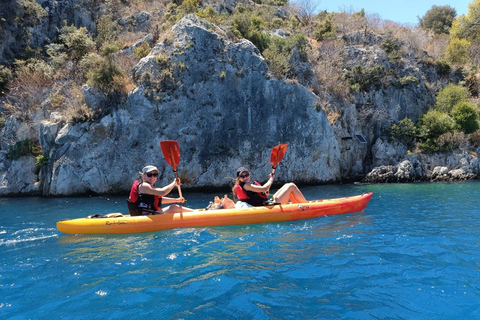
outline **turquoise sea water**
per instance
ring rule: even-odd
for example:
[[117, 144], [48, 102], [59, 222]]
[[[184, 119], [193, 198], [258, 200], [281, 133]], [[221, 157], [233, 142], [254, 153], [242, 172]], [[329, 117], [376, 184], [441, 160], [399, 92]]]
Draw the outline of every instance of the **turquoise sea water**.
[[[480, 181], [450, 184], [415, 184], [319, 186], [301, 188], [308, 199], [342, 197], [371, 191], [375, 194], [365, 211], [357, 213], [285, 223], [239, 226], [178, 229], [151, 233], [123, 235], [65, 235], [56, 231], [55, 222], [67, 218], [83, 217], [93, 213], [126, 212], [125, 199], [120, 197], [64, 198], [0, 198], [0, 319], [480, 319]], [[205, 207], [214, 195], [183, 192], [190, 207]]]

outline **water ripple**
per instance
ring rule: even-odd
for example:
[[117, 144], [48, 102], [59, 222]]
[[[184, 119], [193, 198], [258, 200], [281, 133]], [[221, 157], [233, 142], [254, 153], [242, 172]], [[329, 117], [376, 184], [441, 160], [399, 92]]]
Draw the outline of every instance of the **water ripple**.
[[122, 235], [60, 235], [54, 228], [55, 222], [75, 214], [82, 216], [92, 212], [123, 211], [124, 199], [107, 198], [29, 199], [22, 201], [22, 212], [16, 212], [17, 201], [2, 198], [2, 204], [13, 214], [8, 217], [0, 216], [0, 317], [7, 319], [141, 319], [427, 319], [477, 319], [480, 312], [480, 234], [478, 202], [480, 183], [459, 184], [419, 184], [307, 187], [302, 189], [309, 198], [328, 197], [374, 191], [374, 197], [365, 212], [300, 221], [260, 225], [178, 229], [153, 233]]

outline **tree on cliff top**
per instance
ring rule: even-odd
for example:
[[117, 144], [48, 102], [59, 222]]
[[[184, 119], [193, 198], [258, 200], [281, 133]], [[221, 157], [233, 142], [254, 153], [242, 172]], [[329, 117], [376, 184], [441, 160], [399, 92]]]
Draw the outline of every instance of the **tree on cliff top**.
[[453, 21], [452, 26], [450, 33], [453, 38], [461, 38], [469, 40], [471, 42], [480, 42], [480, 0], [475, 0], [467, 6], [469, 9], [467, 15], [462, 15], [458, 17]]
[[419, 20], [420, 25], [423, 29], [432, 31], [436, 34], [448, 34], [450, 29], [452, 26], [453, 21], [456, 16], [456, 10], [448, 5], [444, 6], [439, 6], [433, 5], [431, 9], [427, 11], [425, 15]]

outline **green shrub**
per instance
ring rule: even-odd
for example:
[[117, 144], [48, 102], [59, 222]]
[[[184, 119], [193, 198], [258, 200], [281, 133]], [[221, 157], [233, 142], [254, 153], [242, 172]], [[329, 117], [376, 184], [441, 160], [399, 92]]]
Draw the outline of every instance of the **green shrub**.
[[360, 91], [362, 89], [360, 84], [359, 83], [355, 83], [351, 85], [350, 88], [354, 91]]
[[49, 159], [48, 155], [41, 154], [36, 157], [36, 165], [43, 167], [44, 167], [48, 166], [49, 160]]
[[[275, 44], [281, 41], [273, 41], [273, 44], [266, 49], [263, 53], [263, 55], [269, 66], [271, 72], [275, 74], [279, 78], [287, 74], [290, 70], [290, 66], [289, 61], [290, 55], [286, 54], [282, 50], [281, 46]], [[285, 39], [280, 39], [283, 40]]]
[[435, 108], [442, 112], [450, 113], [455, 105], [461, 102], [468, 101], [469, 95], [468, 89], [456, 84], [449, 84], [440, 91], [437, 95], [436, 103]]
[[274, 17], [270, 22], [270, 26], [275, 29], [279, 29], [285, 26], [283, 25], [285, 24], [283, 19], [278, 17]]
[[37, 24], [40, 20], [48, 15], [47, 11], [39, 4], [34, 0], [21, 0], [16, 2], [21, 5], [21, 6], [23, 10], [23, 17], [27, 23], [31, 24], [32, 25]]
[[470, 62], [470, 58], [469, 51], [471, 44], [467, 39], [452, 38], [446, 48], [445, 57], [446, 61], [454, 65], [458, 65], [462, 66]]
[[171, 62], [168, 56], [164, 54], [160, 54], [155, 57], [156, 64], [157, 63], [160, 69], [171, 69]]
[[456, 104], [451, 113], [454, 120], [457, 125], [458, 129], [462, 131], [466, 134], [472, 133], [479, 129], [479, 125], [478, 120], [479, 115], [474, 105], [469, 102], [463, 102]]
[[65, 45], [68, 49], [71, 58], [78, 61], [84, 56], [95, 48], [95, 44], [85, 27], [81, 27], [77, 29], [74, 25], [70, 26], [65, 26], [61, 28], [60, 33], [60, 39]]
[[418, 136], [420, 140], [420, 146], [425, 149], [429, 151], [438, 151], [440, 150], [437, 144], [437, 139], [442, 135], [448, 132], [453, 132], [455, 128], [455, 122], [447, 113], [443, 112], [433, 109], [431, 109], [421, 117], [418, 126]]
[[417, 129], [415, 125], [412, 120], [408, 118], [404, 118], [404, 119], [395, 124], [393, 124], [390, 130], [390, 137], [394, 140], [404, 141], [407, 145], [409, 147], [413, 146], [413, 144], [417, 135]]
[[383, 41], [381, 45], [382, 49], [386, 52], [390, 60], [396, 60], [400, 58], [401, 56], [400, 47], [401, 49], [401, 43], [399, 39], [395, 38], [388, 38]]
[[261, 17], [247, 14], [243, 13], [238, 13], [234, 15], [233, 21], [232, 32], [238, 37], [242, 37], [250, 41], [258, 48], [261, 53], [268, 48], [272, 40], [270, 35], [262, 31], [262, 27], [264, 23]]
[[335, 39], [336, 37], [336, 31], [333, 26], [332, 20], [332, 16], [331, 15], [327, 17], [325, 21], [320, 24], [317, 25], [314, 32], [314, 39], [318, 41], [321, 41], [331, 39]]
[[286, 46], [285, 50], [290, 53], [295, 49], [297, 49], [300, 55], [300, 57], [303, 61], [307, 61], [308, 59], [307, 49], [309, 45], [308, 39], [302, 34], [298, 33], [286, 39]]
[[[100, 117], [108, 112], [111, 107], [115, 107], [124, 102], [128, 94], [134, 87], [132, 80], [121, 67], [117, 66], [116, 59], [116, 54], [119, 50], [119, 47], [115, 44], [107, 44], [102, 47], [101, 52], [102, 56], [92, 56], [92, 61], [90, 61], [92, 67], [87, 74], [87, 83], [91, 86], [99, 89], [105, 93], [106, 97], [105, 104], [100, 112], [95, 113], [95, 117]], [[84, 66], [89, 64], [87, 62]]]
[[440, 76], [445, 77], [449, 75], [451, 71], [451, 67], [450, 66], [447, 62], [443, 61], [437, 61], [435, 65], [436, 65], [437, 70], [437, 74]]
[[480, 25], [478, 22], [480, 11], [480, 2], [476, 0], [471, 2], [468, 6], [468, 10], [467, 15], [463, 14], [457, 17], [453, 20], [452, 26], [449, 32], [451, 38], [463, 38], [472, 42], [476, 43], [480, 43]]
[[215, 9], [212, 5], [207, 5], [204, 9], [200, 10], [199, 9], [196, 13], [198, 16], [208, 20], [210, 22], [214, 23], [218, 22], [216, 20], [217, 13]]
[[[250, 16], [247, 14], [243, 13], [237, 13], [233, 18], [233, 24], [232, 29], [237, 32], [238, 32], [239, 36], [240, 37], [244, 37], [248, 34], [250, 27]], [[237, 6], [237, 11], [241, 12], [242, 6]]]
[[250, 32], [247, 34], [246, 39], [250, 40], [258, 49], [262, 53], [269, 47], [272, 40], [270, 35], [266, 33], [262, 32], [258, 30], [254, 30]]
[[286, 39], [273, 36], [271, 38], [270, 45], [262, 53], [266, 60], [269, 66], [271, 71], [279, 77], [286, 75], [290, 72], [291, 68], [290, 62], [294, 49], [297, 49], [301, 60], [304, 61], [308, 60], [307, 51], [308, 40], [302, 34], [297, 34]]
[[87, 75], [88, 79], [87, 83], [92, 86], [97, 88], [101, 90], [105, 93], [108, 94], [112, 92], [114, 87], [113, 86], [113, 80], [114, 76], [118, 75], [123, 76], [123, 71], [115, 66], [110, 66], [107, 64], [103, 64], [102, 66], [93, 70]]
[[26, 156], [33, 155], [34, 146], [33, 142], [29, 139], [24, 139], [26, 140], [19, 141], [9, 148], [7, 155], [7, 159], [18, 160], [21, 156]]
[[196, 12], [198, 7], [199, 7], [199, 1], [197, 0], [185, 0], [180, 3], [182, 4], [178, 6], [178, 10], [183, 14], [185, 15], [189, 14], [194, 13]]
[[55, 71], [46, 61], [39, 59], [35, 58], [31, 58], [25, 61], [23, 60], [15, 60], [16, 69], [17, 77], [24, 76], [30, 78], [37, 77], [43, 80], [45, 85], [49, 85], [45, 82], [52, 80], [55, 73]]
[[0, 65], [0, 95], [2, 95], [8, 84], [13, 78], [13, 76], [12, 72], [9, 68], [2, 65]]
[[144, 41], [140, 46], [134, 48], [133, 51], [137, 59], [141, 59], [146, 56], [148, 55], [151, 50], [151, 48], [148, 42]]
[[419, 79], [417, 77], [409, 75], [410, 76], [406, 76], [399, 79], [398, 83], [400, 87], [404, 87], [409, 85], [411, 84], [415, 84], [415, 85], [419, 83]]
[[97, 53], [95, 52], [91, 52], [84, 56], [79, 62], [77, 66], [79, 72], [79, 76], [84, 78], [84, 80], [88, 80], [89, 73], [93, 70], [97, 68], [100, 68], [104, 62], [104, 58]]
[[97, 88], [101, 90], [107, 94], [112, 93], [114, 89], [114, 85], [113, 78], [116, 76], [123, 76], [124, 71], [115, 65], [114, 58], [115, 53], [119, 51], [118, 46], [110, 44], [106, 44], [102, 49], [102, 59], [95, 68], [94, 68], [87, 74], [89, 86], [90, 85]]
[[376, 89], [377, 90], [383, 87], [383, 82], [386, 75], [386, 71], [384, 67], [379, 65], [370, 68], [364, 67], [361, 65], [355, 65], [352, 70], [345, 73], [343, 77], [349, 84], [352, 88], [357, 88], [362, 91], [368, 91], [372, 89]]
[[66, 62], [68, 58], [68, 56], [65, 51], [66, 50], [65, 45], [56, 43], [52, 43], [45, 46], [47, 55], [49, 56], [49, 62], [50, 64], [53, 68], [58, 69], [62, 68]]
[[103, 44], [108, 43], [112, 43], [117, 40], [120, 29], [118, 22], [113, 20], [112, 14], [105, 14], [101, 15], [96, 25], [97, 29], [97, 36], [95, 39], [96, 45], [100, 48]]

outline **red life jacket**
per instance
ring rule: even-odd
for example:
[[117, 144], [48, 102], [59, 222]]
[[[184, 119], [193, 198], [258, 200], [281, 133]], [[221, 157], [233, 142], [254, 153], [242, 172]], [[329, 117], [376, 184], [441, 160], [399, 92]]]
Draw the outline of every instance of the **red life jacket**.
[[148, 208], [152, 209], [154, 211], [160, 210], [161, 208], [161, 196], [142, 194], [139, 193], [139, 182], [137, 179], [133, 184], [130, 192], [129, 199], [129, 200], [137, 205], [137, 206], [141, 203], [148, 206], [146, 207], [142, 206], [138, 209]]
[[134, 181], [133, 185], [132, 185], [129, 197], [129, 200], [134, 203], [136, 203], [138, 199], [139, 191], [138, 192], [139, 186], [139, 181], [137, 180], [135, 181]]
[[[265, 200], [268, 198], [266, 194], [262, 192], [260, 193], [247, 190], [244, 189], [245, 182], [242, 182], [235, 186], [235, 190], [237, 197], [240, 201], [246, 202], [254, 206], [260, 206], [264, 205]], [[258, 186], [262, 186], [256, 181], [252, 182]]]

